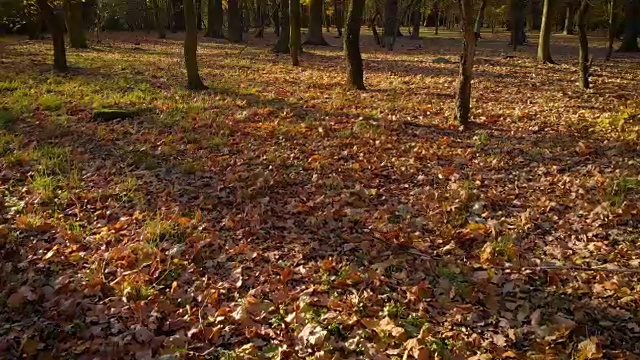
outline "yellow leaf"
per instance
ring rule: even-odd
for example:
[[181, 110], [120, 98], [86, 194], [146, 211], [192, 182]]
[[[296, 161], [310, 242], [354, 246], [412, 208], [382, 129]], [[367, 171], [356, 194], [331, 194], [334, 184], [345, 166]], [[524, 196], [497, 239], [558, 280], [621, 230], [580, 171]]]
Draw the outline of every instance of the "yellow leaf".
[[576, 351], [575, 360], [587, 360], [598, 359], [602, 358], [603, 354], [601, 350], [599, 349], [598, 342], [597, 338], [593, 336], [587, 339], [586, 339], [579, 344]]

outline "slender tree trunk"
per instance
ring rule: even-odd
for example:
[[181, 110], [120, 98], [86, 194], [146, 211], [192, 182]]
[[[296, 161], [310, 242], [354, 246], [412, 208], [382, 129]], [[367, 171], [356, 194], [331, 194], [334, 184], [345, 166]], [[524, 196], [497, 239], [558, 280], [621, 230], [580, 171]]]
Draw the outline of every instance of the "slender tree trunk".
[[241, 10], [239, 6], [238, 0], [228, 0], [227, 4], [228, 6], [227, 10], [228, 16], [228, 40], [233, 43], [242, 42], [242, 37], [243, 27], [241, 15]]
[[420, 39], [420, 33], [419, 35], [421, 19], [422, 15], [420, 10], [418, 9], [413, 9], [411, 13], [411, 22], [412, 24], [411, 39], [417, 40]]
[[197, 17], [195, 11], [194, 0], [184, 0], [184, 10], [186, 33], [184, 43], [184, 55], [188, 81], [187, 82], [187, 87], [192, 90], [203, 90], [207, 89], [200, 77], [197, 62]]
[[574, 33], [574, 22], [573, 24], [575, 10], [574, 9], [574, 5], [572, 0], [569, 0], [566, 7], [565, 23], [564, 28], [564, 34], [567, 35], [573, 35]]
[[335, 23], [336, 28], [338, 33], [338, 37], [342, 37], [342, 30], [344, 26], [343, 0], [333, 0], [334, 9]]
[[608, 38], [607, 51], [605, 59], [606, 61], [610, 60], [612, 53], [613, 49], [613, 45], [615, 38], [615, 27], [617, 26], [616, 11], [616, 0], [610, 0], [609, 5], [609, 21]]
[[290, 22], [290, 41], [289, 45], [292, 62], [292, 66], [299, 66], [299, 55], [301, 51], [301, 25], [300, 4], [300, 0], [290, 0], [289, 12]]
[[550, 51], [551, 24], [554, 5], [555, 0], [544, 0], [542, 21], [539, 39], [538, 50], [538, 60], [543, 63], [556, 64], [552, 58]]
[[487, 5], [487, 0], [482, 0], [480, 6], [478, 13], [478, 14], [475, 25], [475, 35], [476, 39], [481, 39], [481, 29], [483, 25], [484, 21], [486, 5]]
[[274, 28], [274, 34], [279, 37], [281, 32], [280, 15], [280, 9], [281, 5], [276, 1], [272, 1], [271, 15], [272, 21]]
[[323, 14], [323, 0], [309, 0], [309, 23], [308, 34], [307, 38], [304, 43], [306, 44], [326, 46], [328, 44], [323, 37], [322, 30], [323, 20], [322, 22]]
[[397, 34], [398, 28], [398, 0], [384, 0], [384, 11], [383, 15], [384, 19], [384, 33], [383, 35], [385, 48], [390, 51], [393, 50], [393, 46], [395, 42]]
[[377, 18], [381, 15], [377, 11], [376, 12], [371, 20], [371, 26], [372, 34], [377, 45], [382, 46], [383, 46], [383, 44], [376, 27]]
[[363, 74], [363, 63], [361, 55], [359, 42], [361, 25], [365, 4], [365, 0], [351, 0], [347, 17], [347, 24], [344, 39], [344, 48], [347, 67], [347, 85], [358, 90], [365, 90]]
[[204, 36], [214, 38], [224, 38], [223, 27], [223, 7], [222, 0], [208, 0], [208, 7], [207, 30]]
[[434, 34], [437, 35], [439, 34], [440, 16], [440, 10], [439, 6], [440, 4], [440, 0], [435, 0], [434, 4], [435, 18], [435, 25]]
[[280, 22], [281, 28], [278, 40], [274, 47], [272, 51], [276, 53], [289, 54], [290, 52], [289, 46], [290, 38], [290, 33], [289, 0], [280, 0]]
[[460, 11], [462, 18], [462, 26], [464, 35], [459, 74], [459, 84], [456, 101], [456, 105], [454, 113], [454, 120], [463, 125], [468, 124], [470, 117], [471, 91], [471, 87], [475, 49], [475, 35], [473, 25], [473, 9], [472, 0], [458, 0]]
[[625, 15], [625, 24], [624, 33], [621, 45], [618, 51], [625, 52], [636, 52], [640, 51], [637, 40], [640, 23], [640, 0], [626, 0], [624, 11]]
[[51, 33], [52, 37], [54, 56], [54, 69], [60, 72], [66, 72], [68, 69], [66, 57], [66, 51], [64, 41], [64, 29], [60, 12], [53, 9], [47, 0], [37, 0], [37, 3], [40, 10]]
[[203, 21], [202, 20], [202, 0], [195, 0], [195, 4], [197, 23], [197, 30], [202, 30]]
[[590, 86], [589, 81], [589, 66], [588, 43], [586, 23], [589, 4], [589, 0], [582, 0], [577, 15], [577, 24], [579, 36], [579, 62], [580, 82], [580, 86], [584, 89], [589, 89]]
[[164, 17], [162, 13], [162, 9], [159, 5], [159, 4], [158, 0], [152, 0], [153, 11], [154, 19], [154, 23], [158, 36], [159, 39], [164, 39], [166, 38], [166, 34], [164, 26], [165, 26], [164, 21]]
[[64, 9], [66, 13], [67, 27], [69, 35], [70, 47], [75, 48], [88, 48], [82, 16], [82, 0], [64, 0]]

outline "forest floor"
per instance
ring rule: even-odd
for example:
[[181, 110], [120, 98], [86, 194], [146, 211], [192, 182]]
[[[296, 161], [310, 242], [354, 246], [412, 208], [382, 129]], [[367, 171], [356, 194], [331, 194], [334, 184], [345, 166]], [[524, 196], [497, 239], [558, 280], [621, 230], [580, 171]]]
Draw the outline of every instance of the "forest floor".
[[[583, 91], [578, 86], [576, 38], [554, 35], [552, 50], [561, 66], [538, 65], [533, 43], [513, 53], [506, 44], [506, 34], [487, 35], [479, 43], [473, 87], [473, 126], [461, 132], [451, 120], [458, 69], [459, 34], [451, 32], [414, 41], [402, 37], [393, 53], [375, 47], [369, 34], [363, 38], [367, 92], [346, 91], [343, 59], [338, 39], [324, 33], [334, 47], [306, 47], [299, 68], [290, 67], [288, 56], [271, 54], [273, 35], [238, 45], [202, 38], [199, 48], [200, 71], [209, 91], [193, 93], [186, 90], [180, 33], [159, 41], [144, 33], [108, 33], [89, 49], [67, 51], [71, 72], [62, 75], [51, 72], [50, 42], [0, 37], [0, 357], [45, 359], [186, 358], [235, 359], [551, 359], [640, 358], [640, 56], [615, 54], [612, 62], [602, 62], [604, 48], [594, 46], [593, 90]], [[138, 109], [134, 119], [101, 122], [92, 119], [92, 111], [103, 108]]]

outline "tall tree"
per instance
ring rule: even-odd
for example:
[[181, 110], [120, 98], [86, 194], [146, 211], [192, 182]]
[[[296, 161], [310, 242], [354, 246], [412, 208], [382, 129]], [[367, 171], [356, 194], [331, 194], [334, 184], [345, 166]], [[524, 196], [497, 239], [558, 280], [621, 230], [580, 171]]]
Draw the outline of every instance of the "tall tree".
[[338, 33], [338, 37], [342, 37], [342, 30], [344, 26], [344, 19], [343, 4], [344, 0], [333, 0], [334, 10], [335, 25]]
[[88, 48], [82, 14], [82, 0], [63, 0], [67, 28], [69, 35], [69, 41], [72, 48]]
[[556, 64], [552, 58], [550, 50], [551, 25], [552, 16], [554, 5], [555, 0], [544, 0], [542, 20], [539, 38], [538, 49], [538, 54], [537, 52], [538, 60], [543, 63]]
[[66, 72], [68, 69], [66, 57], [66, 53], [64, 39], [64, 28], [60, 14], [60, 12], [55, 10], [51, 5], [48, 0], [37, 0], [37, 3], [40, 10], [52, 36], [54, 59], [54, 69], [60, 72]]
[[163, 9], [159, 5], [159, 0], [152, 0], [153, 13], [154, 19], [154, 25], [158, 34], [158, 38], [162, 39], [166, 38], [165, 26], [164, 13]]
[[579, 39], [579, 60], [580, 86], [584, 89], [589, 89], [590, 86], [589, 81], [589, 62], [588, 47], [587, 28], [586, 24], [589, 5], [589, 0], [582, 0], [577, 15], [577, 23]]
[[344, 39], [344, 49], [347, 67], [347, 84], [352, 88], [360, 90], [365, 90], [363, 71], [363, 63], [361, 55], [359, 42], [362, 18], [365, 5], [365, 0], [351, 0], [350, 5], [348, 9], [347, 20]]
[[207, 89], [200, 77], [197, 62], [197, 19], [195, 9], [194, 0], [184, 0], [184, 10], [186, 33], [184, 43], [184, 55], [188, 81], [187, 83], [187, 87], [192, 90], [203, 90]]
[[384, 47], [389, 51], [393, 50], [393, 46], [395, 42], [398, 30], [398, 0], [384, 0], [384, 10], [383, 14], [384, 26]]
[[422, 17], [421, 8], [421, 6], [416, 6], [411, 12], [411, 23], [412, 27], [411, 34], [411, 39], [412, 39], [416, 40], [420, 38], [420, 33], [419, 35], [421, 21]]
[[440, 16], [440, 0], [434, 0], [433, 10], [435, 14], [435, 23], [434, 34], [437, 35], [439, 34]]
[[272, 0], [270, 8], [271, 9], [271, 13], [270, 14], [274, 29], [274, 34], [279, 37], [280, 35], [281, 28], [280, 27], [280, 7], [281, 5], [276, 0]]
[[289, 48], [290, 36], [290, 28], [289, 5], [289, 0], [280, 0], [280, 25], [281, 27], [278, 39], [273, 49], [272, 50], [277, 53], [289, 54], [290, 50]]
[[328, 44], [323, 37], [322, 33], [323, 17], [323, 0], [309, 0], [309, 20], [308, 35], [305, 44], [326, 46]]
[[481, 29], [483, 25], [485, 16], [485, 11], [487, 3], [487, 0], [481, 0], [481, 2], [480, 6], [476, 20], [475, 27], [475, 35], [476, 39], [480, 39], [481, 37]]
[[524, 11], [526, 4], [525, 5], [526, 0], [510, 0], [510, 22], [511, 30], [510, 45], [512, 45], [514, 51], [516, 50], [518, 45], [523, 45], [525, 40], [524, 35], [524, 28], [525, 16]]
[[227, 0], [228, 26], [228, 41], [236, 43], [242, 41], [243, 26], [242, 25], [241, 10], [239, 5], [238, 0]]
[[206, 37], [217, 38], [224, 38], [223, 27], [223, 7], [222, 0], [208, 0], [208, 9], [207, 26], [207, 30], [205, 34]]
[[475, 44], [476, 40], [473, 25], [473, 9], [472, 0], [458, 0], [462, 19], [463, 37], [463, 46], [460, 63], [458, 90], [456, 100], [456, 105], [454, 113], [454, 120], [463, 125], [468, 124], [470, 116], [471, 94], [471, 87], [475, 49]]
[[573, 0], [567, 0], [564, 26], [564, 34], [567, 35], [573, 35], [574, 33], [574, 14], [575, 12]]
[[609, 0], [609, 20], [608, 37], [607, 52], [605, 58], [606, 61], [610, 60], [613, 50], [613, 45], [615, 38], [615, 29], [617, 26], [617, 21], [616, 0]]
[[625, 12], [625, 23], [623, 39], [619, 51], [626, 52], [636, 52], [640, 51], [637, 40], [639, 34], [640, 22], [640, 0], [626, 0], [624, 12]]
[[300, 66], [299, 59], [299, 55], [301, 51], [301, 25], [300, 4], [300, 0], [290, 0], [289, 12], [290, 16], [290, 41], [289, 45], [291, 58], [292, 60], [292, 65], [296, 66]]

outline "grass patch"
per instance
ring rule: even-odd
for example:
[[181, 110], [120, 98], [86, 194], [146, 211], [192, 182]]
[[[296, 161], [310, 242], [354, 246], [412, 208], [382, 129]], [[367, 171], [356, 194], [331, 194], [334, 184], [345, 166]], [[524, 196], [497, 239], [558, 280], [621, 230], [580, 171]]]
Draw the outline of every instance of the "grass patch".
[[620, 206], [626, 199], [630, 195], [640, 193], [640, 179], [636, 178], [628, 177], [624, 177], [615, 181], [611, 186], [609, 193], [609, 200], [612, 204], [616, 206]]
[[63, 100], [59, 97], [55, 95], [44, 95], [38, 99], [38, 104], [42, 110], [49, 111], [56, 111], [62, 108], [63, 102]]
[[19, 89], [20, 85], [17, 80], [9, 80], [7, 81], [0, 81], [0, 92], [9, 91], [14, 91], [18, 89]]
[[36, 162], [36, 170], [45, 174], [56, 175], [63, 175], [68, 173], [71, 168], [71, 154], [69, 148], [64, 148], [52, 146], [44, 146], [35, 150], [32, 157]]
[[0, 156], [5, 156], [12, 153], [18, 147], [20, 139], [13, 135], [9, 134], [4, 134], [0, 133]]
[[11, 111], [9, 110], [0, 110], [0, 129], [6, 130], [12, 128], [15, 123], [18, 119], [18, 116]]
[[145, 239], [150, 246], [155, 247], [162, 242], [181, 243], [185, 242], [188, 237], [188, 232], [186, 227], [173, 221], [167, 221], [157, 218], [147, 222], [145, 225]]

